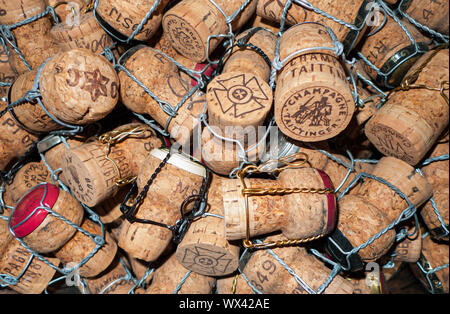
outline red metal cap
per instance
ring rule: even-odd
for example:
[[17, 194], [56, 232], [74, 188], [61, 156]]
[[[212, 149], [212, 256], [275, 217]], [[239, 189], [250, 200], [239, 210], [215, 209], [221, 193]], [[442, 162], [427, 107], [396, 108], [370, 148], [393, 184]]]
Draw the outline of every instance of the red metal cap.
[[[207, 65], [209, 67], [202, 73], [207, 77], [211, 77], [211, 76], [213, 72], [217, 67], [217, 65], [213, 64], [208, 65], [207, 63], [197, 63], [195, 67], [195, 71], [199, 71], [203, 70]], [[195, 79], [191, 79], [191, 85], [194, 87], [198, 85], [197, 81]], [[197, 77], [199, 77], [199, 75], [197, 74], [193, 74]]]
[[[337, 215], [337, 213], [336, 198], [334, 193], [327, 193], [328, 207], [328, 217], [326, 233], [330, 232], [334, 229], [336, 221]], [[329, 189], [333, 191], [334, 191], [334, 188], [330, 178], [329, 177], [326, 173], [318, 169], [316, 169], [320, 175], [323, 181], [325, 188]]]
[[42, 183], [37, 185], [28, 191], [19, 201], [9, 219], [9, 223], [10, 229], [13, 235], [18, 238], [24, 237], [33, 232], [42, 222], [48, 214], [48, 212], [41, 204], [48, 208], [52, 208], [56, 201], [59, 195], [59, 190], [57, 186], [47, 183]]

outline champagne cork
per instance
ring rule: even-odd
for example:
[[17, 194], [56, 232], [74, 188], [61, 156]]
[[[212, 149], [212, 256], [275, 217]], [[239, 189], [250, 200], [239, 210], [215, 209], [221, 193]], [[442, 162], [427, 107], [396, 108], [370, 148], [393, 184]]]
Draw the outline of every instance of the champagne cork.
[[[272, 91], [268, 83], [271, 68], [262, 56], [253, 49], [246, 47], [239, 49], [235, 49], [225, 62], [223, 71], [208, 84], [206, 97], [207, 101], [208, 119], [210, 125], [218, 126], [222, 131], [223, 136], [226, 132], [226, 128], [234, 128], [236, 131], [236, 139], [242, 141], [246, 140], [246, 135], [242, 134], [249, 127], [254, 128], [253, 132], [257, 132], [257, 127], [263, 125], [269, 112], [271, 111], [273, 98]], [[259, 30], [254, 33], [250, 30], [240, 34], [237, 40], [248, 38], [245, 43], [251, 44], [261, 49], [266, 56], [273, 61], [276, 41], [276, 36], [265, 30]]]
[[[285, 21], [288, 25], [293, 25], [304, 22], [317, 22], [322, 24], [327, 27], [331, 28], [338, 40], [344, 44], [346, 50], [346, 54], [360, 41], [367, 27], [365, 21], [370, 11], [369, 1], [365, 0], [351, 0], [346, 2], [344, 7], [342, 4], [332, 0], [309, 0], [308, 2], [314, 7], [330, 15], [347, 23], [352, 24], [357, 28], [361, 28], [361, 31], [352, 30], [346, 26], [325, 17], [324, 16], [296, 3], [292, 3], [287, 13]], [[257, 15], [280, 24], [282, 16], [287, 0], [263, 0], [258, 2], [256, 12]]]
[[51, 182], [51, 173], [42, 162], [29, 162], [22, 167], [15, 175], [13, 180], [10, 185], [8, 185], [4, 194], [4, 199], [6, 203], [12, 204], [16, 204], [19, 200], [25, 193], [36, 185], [46, 182]]
[[[49, 14], [35, 21], [15, 28], [11, 30], [14, 37], [16, 45], [32, 69], [36, 68], [48, 58], [59, 52], [59, 48], [56, 43], [52, 38], [50, 33], [52, 18]], [[2, 11], [4, 12], [0, 18], [0, 24], [12, 25], [41, 13], [45, 10], [45, 4], [43, 0], [25, 0], [15, 1], [1, 0]], [[28, 69], [23, 61], [19, 57], [12, 47], [8, 45], [10, 53], [10, 63], [15, 72], [19, 75], [28, 71]]]
[[339, 248], [336, 248], [336, 244], [345, 252], [349, 252], [370, 240], [373, 236], [387, 226], [390, 222], [383, 212], [359, 195], [345, 195], [338, 201], [339, 211], [339, 217], [336, 230], [330, 237], [328, 243], [327, 250], [333, 258], [337, 260], [343, 265], [349, 266], [353, 270], [360, 270], [363, 266], [362, 262], [371, 262], [375, 261], [387, 253], [394, 243], [396, 235], [395, 231], [391, 229], [363, 248], [360, 248], [358, 252], [349, 256], [347, 261], [347, 254], [340, 252]]
[[208, 208], [207, 213], [220, 216], [219, 217], [209, 216], [202, 217], [192, 223], [185, 236], [177, 248], [176, 257], [180, 264], [186, 268], [203, 275], [208, 276], [221, 276], [229, 274], [235, 271], [238, 267], [239, 259], [240, 246], [226, 240], [225, 235], [223, 216], [224, 212], [221, 197], [221, 177], [214, 175], [208, 190]]
[[[202, 130], [201, 147], [201, 154], [202, 160], [210, 169], [219, 174], [228, 176], [234, 169], [238, 168], [244, 157], [246, 157], [248, 161], [256, 163], [265, 151], [266, 147], [266, 141], [261, 141], [264, 131], [261, 130], [265, 127], [258, 128], [257, 134], [253, 132], [254, 128], [244, 129], [249, 131], [247, 135], [247, 144], [245, 141], [241, 142], [244, 151], [234, 142], [222, 140], [211, 133], [211, 131], [206, 127]], [[214, 126], [210, 126], [213, 131], [220, 136], [224, 136], [228, 138], [233, 139], [238, 130], [233, 130], [233, 128], [229, 128], [225, 134], [221, 133], [220, 127]], [[241, 135], [245, 136], [245, 132]]]
[[62, 159], [62, 167], [68, 185], [76, 197], [82, 202], [88, 206], [92, 207], [97, 205], [117, 193], [118, 189], [128, 181], [137, 176], [138, 172], [149, 152], [155, 147], [159, 147], [161, 143], [159, 139], [151, 128], [139, 123], [133, 123], [118, 127], [111, 132], [104, 134], [95, 140], [84, 144], [64, 153]]
[[[345, 195], [339, 202], [340, 215], [338, 226], [333, 238], [341, 243], [341, 246], [347, 246], [348, 251], [365, 243], [379, 232], [398, 219], [400, 215], [408, 206], [408, 202], [386, 185], [376, 180], [366, 180], [359, 189], [358, 195]], [[414, 168], [402, 161], [391, 157], [384, 157], [378, 163], [371, 174], [390, 183], [404, 194], [413, 205], [419, 206], [425, 202], [432, 194], [431, 186]], [[367, 262], [374, 261], [386, 253], [393, 244], [395, 232], [391, 229], [367, 246], [358, 251], [358, 255], [362, 260]], [[338, 258], [345, 259], [345, 255], [341, 255], [331, 246], [332, 255]]]
[[[257, 250], [252, 255], [243, 270], [243, 272], [251, 284], [257, 289], [264, 294], [304, 294], [309, 293], [299, 283], [287, 269], [282, 266], [268, 250]], [[330, 269], [312, 254], [308, 253], [304, 247], [296, 246], [287, 246], [285, 247], [276, 248], [271, 251], [279, 257], [283, 262], [289, 266], [295, 274], [302, 279], [309, 288], [315, 291], [326, 281], [330, 274]], [[337, 275], [330, 283], [324, 291], [323, 294], [352, 294], [352, 286], [341, 276]], [[266, 241], [282, 241], [286, 239], [280, 235], [267, 237]]]
[[[436, 242], [429, 236], [425, 236], [423, 239], [423, 247], [421, 256], [419, 260], [416, 264], [410, 264], [412, 271], [423, 285], [429, 291], [435, 294], [447, 294], [449, 291], [449, 266], [448, 268], [449, 258], [449, 248], [448, 243]], [[445, 266], [444, 265], [448, 266], [440, 270], [433, 272], [431, 271], [438, 267]]]
[[[222, 184], [226, 239], [231, 240], [243, 239], [247, 237], [247, 230], [250, 237], [269, 233], [280, 229], [289, 240], [319, 237], [329, 233], [335, 227], [336, 211], [334, 195], [330, 192], [322, 194], [312, 192], [288, 194], [284, 195], [280, 194], [267, 196], [249, 196], [248, 204], [249, 230], [247, 228], [245, 198], [242, 194], [243, 185], [240, 179], [223, 179]], [[322, 171], [312, 168], [299, 168], [282, 171], [277, 181], [266, 179], [244, 179], [248, 188], [272, 189], [276, 188], [285, 189], [302, 188], [311, 189], [327, 189], [334, 190], [328, 176]]]
[[[64, 217], [75, 225], [80, 225], [84, 214], [83, 209], [76, 199], [72, 197], [69, 193], [49, 183], [42, 183], [29, 190], [21, 199], [12, 212], [9, 218], [9, 226], [11, 231], [14, 236], [23, 240], [25, 244], [33, 250], [40, 253], [49, 253], [57, 250], [70, 240], [77, 230], [69, 225], [61, 219], [51, 214], [45, 209], [40, 207], [41, 203], [58, 214]], [[32, 212], [37, 208], [36, 212]]]
[[[97, 244], [90, 238], [81, 232], [76, 232], [72, 238], [55, 253], [55, 256], [60, 259], [62, 263], [66, 265], [72, 264], [78, 264], [86, 257], [93, 252]], [[80, 276], [87, 277], [92, 277], [96, 276], [102, 272], [112, 263], [117, 251], [117, 245], [107, 231], [104, 231], [104, 238], [105, 242], [95, 254], [84, 264], [78, 269]], [[102, 237], [102, 227], [98, 224], [86, 218], [81, 225], [82, 229], [94, 236]]]
[[[73, 49], [55, 55], [43, 66], [39, 81], [39, 90], [42, 103], [51, 115], [60, 121], [71, 124], [80, 125], [93, 123], [107, 116], [115, 107], [118, 101], [119, 83], [117, 75], [113, 67], [105, 57], [93, 54], [88, 49]], [[38, 103], [26, 102], [14, 108], [15, 115], [20, 118], [20, 122], [27, 128], [36, 132], [45, 132], [64, 127], [49, 117]], [[11, 88], [10, 103], [22, 98], [27, 91], [31, 90], [36, 77], [36, 69], [18, 77], [15, 83]]]
[[[411, 68], [406, 77], [413, 76], [419, 69], [419, 76], [412, 86], [423, 84], [431, 88], [435, 88], [439, 90], [430, 90], [423, 88], [416, 89], [412, 88], [407, 91], [400, 90], [393, 93], [385, 105], [383, 105], [365, 126], [365, 133], [374, 146], [383, 154], [396, 157], [405, 161], [412, 165], [416, 165], [432, 147], [439, 136], [448, 125], [449, 121], [449, 106], [440, 91], [442, 82], [449, 80], [448, 68], [449, 60], [449, 49], [436, 52], [428, 52]], [[448, 90], [444, 92], [448, 100]], [[425, 102], [430, 104], [423, 106]], [[420, 71], [421, 66], [425, 67]]]
[[[215, 282], [215, 277], [206, 276], [193, 272], [191, 272], [182, 266], [177, 260], [174, 254], [173, 254], [163, 262], [163, 264], [156, 269], [150, 286], [145, 291], [146, 294], [170, 294], [174, 293], [183, 294], [209, 294], [212, 292]], [[184, 282], [183, 280], [187, 274], [188, 276]], [[181, 283], [181, 286], [179, 290], [177, 288]]]
[[[131, 74], [135, 77], [155, 95], [159, 99], [173, 107], [177, 106], [192, 88], [181, 77], [175, 64], [165, 57], [158, 51], [148, 47], [142, 46], [136, 46], [125, 53], [122, 57], [125, 66]], [[143, 89], [126, 74], [122, 70], [119, 74], [121, 85], [121, 98], [125, 106], [133, 112], [141, 114], [148, 114], [164, 128], [167, 124], [170, 117], [161, 107], [158, 102]], [[189, 140], [192, 133], [199, 123], [198, 116], [202, 113], [205, 101], [204, 94], [198, 91], [183, 104], [178, 110], [176, 116], [171, 119], [167, 129], [170, 134], [179, 144], [183, 145]], [[152, 68], [152, 71], [147, 71], [148, 68]]]
[[[33, 257], [31, 252], [24, 248], [17, 239], [12, 239], [4, 252], [0, 254], [0, 273], [3, 275], [8, 275], [14, 278], [19, 278], [17, 283], [9, 285], [9, 288], [22, 294], [39, 294], [43, 292], [55, 274], [56, 270], [36, 257]], [[57, 267], [60, 262], [57, 258], [48, 258], [49, 262]], [[31, 258], [32, 258], [31, 262], [28, 264]]]
[[56, 135], [50, 135], [43, 139], [38, 143], [37, 147], [40, 154], [43, 154], [45, 161], [50, 168], [52, 170], [57, 174], [58, 178], [63, 184], [67, 185], [67, 181], [65, 178], [65, 174], [62, 170], [62, 159], [64, 153], [69, 150], [82, 145], [87, 138], [83, 136], [78, 135], [67, 138], [65, 138], [65, 142], [63, 141], [63, 137]]
[[[169, 34], [165, 32], [162, 32], [162, 33], [154, 45], [154, 49], [158, 50], [166, 54], [184, 66], [190, 69], [194, 70], [196, 65], [198, 63], [185, 57], [177, 52], [172, 45]], [[180, 71], [180, 75], [182, 75], [185, 73], [182, 71]]]
[[29, 190], [21, 199], [11, 214], [9, 221], [10, 230], [16, 238], [21, 238], [28, 247], [37, 252], [42, 253], [54, 252], [55, 256], [64, 264], [73, 267], [89, 255], [94, 254], [78, 269], [81, 276], [87, 277], [97, 275], [107, 267], [112, 260], [117, 250], [117, 245], [107, 233], [104, 234], [105, 243], [94, 253], [94, 249], [97, 245], [95, 241], [82, 232], [71, 226], [60, 218], [51, 214], [44, 208], [39, 207], [41, 203], [68, 220], [93, 236], [103, 237], [101, 226], [87, 219], [82, 223], [84, 211], [79, 202], [70, 194], [49, 183], [43, 183]]
[[[93, 54], [99, 54], [103, 52], [106, 47], [110, 47], [114, 44], [112, 39], [97, 22], [92, 12], [88, 12], [79, 16], [79, 23], [71, 24], [73, 23], [62, 22], [52, 27], [51, 34], [58, 43], [62, 50], [65, 51], [78, 48], [82, 48], [90, 50]], [[116, 58], [119, 54], [114, 50]]]
[[95, 13], [100, 24], [111, 32], [117, 37], [122, 40], [127, 40], [133, 33], [144, 19], [148, 12], [156, 5], [156, 7], [146, 23], [144, 24], [142, 28], [134, 37], [135, 40], [143, 41], [147, 41], [152, 38], [160, 26], [164, 10], [169, 1], [167, 0], [160, 0], [157, 5], [155, 0], [124, 1], [122, 0], [99, 0]]
[[44, 0], [47, 6], [51, 6], [54, 7], [56, 14], [61, 22], [74, 22], [74, 19], [78, 18], [82, 13], [86, 11], [87, 7], [91, 1], [89, 0], [69, 0], [71, 1], [63, 0]]
[[[30, 133], [49, 132], [61, 128], [61, 126], [49, 116], [45, 112], [38, 102], [26, 102], [17, 106], [12, 109], [11, 114], [18, 123]], [[10, 104], [23, 97], [24, 97], [26, 92], [32, 89], [37, 74], [37, 70], [33, 70], [20, 75], [13, 84], [10, 89], [9, 102]]]
[[[170, 35], [170, 40], [174, 48], [181, 54], [188, 58], [198, 62], [203, 62], [209, 57], [207, 54], [207, 46], [210, 54], [221, 42], [223, 37], [214, 37], [208, 42], [209, 37], [228, 33], [229, 27], [222, 12], [212, 3], [208, 0], [183, 0], [165, 13], [162, 22], [163, 30]], [[233, 31], [235, 31], [244, 25], [254, 13], [256, 8], [256, 1], [250, 1], [234, 19], [231, 24]], [[229, 1], [219, 0], [214, 3], [229, 17], [239, 9], [245, 2], [245, 0], [233, 0]]]
[[131, 292], [135, 292], [135, 284], [129, 274], [129, 264], [122, 256], [118, 255], [105, 271], [95, 277], [88, 278], [84, 279], [87, 286], [86, 288], [80, 285], [78, 287], [81, 293], [82, 292], [93, 294], [127, 294]]
[[423, 1], [413, 0], [407, 0], [401, 2], [400, 8], [401, 12], [405, 13], [417, 22], [431, 29], [448, 36], [449, 34], [449, 3], [446, 1], [441, 1], [427, 0]]
[[422, 249], [422, 234], [420, 226], [416, 227], [410, 223], [406, 227], [409, 234], [413, 233], [415, 227], [417, 230], [414, 235], [407, 237], [400, 242], [394, 246], [393, 255], [394, 253], [393, 261], [398, 262], [403, 262], [414, 263], [419, 260]]
[[390, 16], [386, 14], [387, 18], [386, 22], [380, 30], [365, 39], [360, 49], [361, 54], [380, 71], [383, 75], [379, 74], [364, 61], [364, 68], [369, 77], [382, 87], [391, 89], [399, 86], [406, 73], [411, 67], [428, 49], [427, 39], [413, 26], [407, 20], [401, 20], [402, 25], [407, 29], [417, 45], [417, 48], [399, 24]]
[[345, 72], [337, 57], [329, 50], [313, 49], [319, 47], [335, 47], [326, 29], [322, 25], [308, 23], [294, 26], [284, 33], [280, 42], [280, 59], [284, 60], [292, 53], [310, 48], [315, 50], [305, 52], [290, 59], [278, 73], [275, 97], [274, 115], [278, 126], [285, 135], [295, 140], [307, 142], [316, 142], [335, 137], [345, 129], [351, 121], [355, 108], [353, 97], [347, 81]]
[[[403, 161], [392, 157], [382, 157], [372, 172], [373, 176], [383, 179], [391, 184], [403, 193], [411, 203], [418, 207], [427, 201], [433, 195], [432, 187], [426, 179], [411, 166]], [[378, 181], [369, 179], [362, 184], [358, 193], [366, 200], [374, 205], [384, 213], [390, 222], [397, 220], [402, 212], [409, 206], [407, 201], [396, 192], [385, 184]]]
[[[181, 212], [180, 207], [185, 199], [199, 192], [207, 170], [202, 165], [195, 163], [186, 156], [180, 153], [172, 153], [168, 160], [150, 186], [145, 197], [137, 209], [136, 218], [145, 219], [170, 226], [174, 226], [177, 220], [181, 218]], [[123, 224], [119, 239], [119, 246], [131, 256], [148, 262], [157, 260], [172, 240], [172, 231], [163, 226], [138, 222], [130, 223], [127, 219]], [[153, 149], [150, 153], [140, 169], [137, 179], [138, 193], [142, 191], [144, 187], [169, 152], [168, 150]]]

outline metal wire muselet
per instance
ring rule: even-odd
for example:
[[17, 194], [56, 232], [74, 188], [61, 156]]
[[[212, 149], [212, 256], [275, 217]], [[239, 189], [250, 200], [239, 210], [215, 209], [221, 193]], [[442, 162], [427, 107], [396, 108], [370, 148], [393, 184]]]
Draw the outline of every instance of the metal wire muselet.
[[443, 49], [448, 49], [448, 43], [443, 45], [438, 46], [420, 66], [414, 71], [409, 75], [404, 78], [400, 86], [392, 90], [387, 94], [386, 99], [390, 97], [392, 93], [399, 91], [407, 91], [411, 89], [425, 89], [433, 91], [439, 91], [447, 105], [449, 105], [449, 99], [445, 92], [449, 90], [449, 81], [441, 81], [439, 87], [431, 87], [424, 84], [415, 84], [420, 74], [423, 70], [429, 63], [436, 54]]
[[117, 178], [115, 181], [116, 186], [120, 188], [133, 182], [136, 180], [136, 176], [129, 177], [123, 178], [120, 170], [117, 164], [114, 160], [109, 157], [111, 151], [111, 147], [117, 143], [130, 136], [136, 135], [140, 135], [147, 131], [152, 131], [149, 127], [142, 125], [137, 126], [132, 126], [118, 130], [114, 130], [103, 134], [98, 136], [97, 140], [101, 143], [106, 145], [105, 150], [105, 158], [110, 161], [113, 165], [117, 173]]
[[242, 186], [242, 194], [245, 198], [246, 235], [246, 239], [242, 241], [245, 248], [269, 248], [303, 243], [312, 241], [320, 238], [324, 236], [324, 234], [308, 238], [290, 240], [276, 241], [268, 241], [260, 243], [255, 243], [250, 240], [249, 201], [249, 196], [278, 195], [285, 195], [299, 193], [334, 194], [334, 190], [327, 188], [271, 188], [247, 187], [245, 180], [246, 174], [272, 173], [277, 175], [286, 169], [290, 169], [304, 167], [305, 165], [311, 167], [309, 163], [307, 154], [299, 152], [276, 160], [270, 160], [258, 166], [252, 165], [248, 165], [237, 172], [237, 177], [241, 180]]

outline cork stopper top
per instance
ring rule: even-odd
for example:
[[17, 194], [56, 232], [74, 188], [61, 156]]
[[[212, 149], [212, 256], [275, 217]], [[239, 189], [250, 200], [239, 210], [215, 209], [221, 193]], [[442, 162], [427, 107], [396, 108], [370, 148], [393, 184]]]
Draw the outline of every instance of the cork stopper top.
[[93, 123], [107, 116], [114, 108], [117, 103], [119, 95], [119, 80], [115, 70], [105, 57], [93, 53], [86, 49], [73, 49], [68, 51], [59, 53], [46, 63], [42, 70], [40, 81], [40, 89], [43, 102], [51, 114], [64, 122], [80, 125]]
[[217, 117], [217, 124], [224, 127], [229, 126], [241, 126], [245, 127], [250, 125], [257, 126], [260, 121], [268, 114], [271, 109], [273, 100], [272, 91], [267, 83], [256, 76], [246, 73], [231, 72], [222, 74], [214, 79], [208, 86], [207, 99], [209, 115], [213, 115]]

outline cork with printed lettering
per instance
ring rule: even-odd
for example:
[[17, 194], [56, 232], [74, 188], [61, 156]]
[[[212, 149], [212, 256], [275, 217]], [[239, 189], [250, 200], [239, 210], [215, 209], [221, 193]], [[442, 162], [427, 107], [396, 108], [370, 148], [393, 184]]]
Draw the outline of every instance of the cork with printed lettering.
[[[59, 47], [50, 35], [50, 31], [53, 19], [49, 14], [35, 21], [15, 28], [11, 30], [15, 38], [16, 44], [18, 48], [31, 68], [35, 69], [41, 65], [46, 59], [54, 55], [60, 51]], [[5, 13], [0, 16], [0, 24], [11, 25], [17, 23], [41, 13], [45, 10], [45, 4], [43, 0], [18, 0], [16, 1], [2, 0], [0, 5]], [[17, 74], [26, 73], [28, 69], [17, 53], [12, 47], [8, 45], [10, 53], [10, 63], [12, 67]]]
[[28, 190], [32, 188], [36, 185], [45, 182], [51, 183], [51, 174], [43, 162], [30, 162], [26, 164], [15, 174], [11, 184], [7, 185], [6, 190], [4, 194], [4, 198], [6, 202], [12, 204], [16, 204], [19, 200]]
[[[150, 127], [140, 123], [131, 123], [116, 128], [112, 132], [104, 134], [106, 141], [101, 143], [100, 138], [64, 152], [62, 156], [61, 167], [68, 185], [76, 197], [82, 202], [89, 206], [95, 206], [114, 195], [122, 185], [118, 180], [126, 180], [136, 177], [148, 154], [152, 149], [161, 145], [161, 141]], [[122, 140], [110, 142], [110, 148], [108, 153], [108, 136], [114, 137], [117, 136]]]
[[124, 294], [133, 293], [137, 294], [143, 292], [142, 288], [136, 286], [134, 282], [128, 273], [130, 268], [130, 266], [126, 259], [118, 253], [113, 262], [101, 273], [97, 276], [84, 279], [87, 287], [83, 287], [81, 284], [77, 287], [82, 293], [99, 294]]
[[[382, 78], [368, 63], [364, 62], [364, 69], [372, 80], [382, 87], [391, 89], [400, 85], [401, 81], [410, 68], [424, 53], [428, 51], [428, 39], [406, 20], [400, 20], [398, 24], [392, 17], [387, 14], [386, 23], [376, 32], [365, 38], [360, 48], [360, 53], [374, 66], [382, 73], [386, 74], [386, 79]], [[374, 26], [371, 28], [375, 29], [380, 26]], [[403, 29], [405, 27], [409, 34]]]
[[155, 9], [147, 21], [139, 32], [134, 37], [135, 40], [143, 41], [147, 41], [152, 38], [160, 26], [164, 10], [169, 1], [167, 0], [160, 0], [158, 4], [156, 4], [156, 0], [143, 0], [133, 1], [111, 0], [99, 0], [96, 13], [101, 19], [100, 23], [105, 27], [111, 29], [117, 33], [115, 35], [123, 40], [128, 39], [141, 22], [142, 22], [149, 11], [153, 8]]
[[[417, 80], [408, 82], [412, 87], [407, 90], [396, 90], [387, 101], [368, 122], [365, 128], [365, 134], [378, 150], [385, 155], [397, 157], [412, 165], [417, 165], [432, 147], [449, 123], [448, 88], [445, 82], [449, 80], [449, 49], [429, 51], [407, 72], [406, 77], [415, 76], [414, 73], [419, 70]], [[428, 88], [414, 88], [414, 86], [425, 86]]]
[[[54, 268], [37, 258], [33, 257], [32, 253], [25, 249], [19, 241], [15, 239], [11, 239], [5, 251], [0, 254], [0, 271], [2, 274], [11, 276], [19, 280], [14, 284], [8, 285], [11, 289], [22, 294], [40, 294], [46, 289], [56, 272]], [[57, 267], [59, 266], [60, 262], [57, 258], [51, 257], [47, 257], [48, 262]]]
[[70, 22], [64, 21], [52, 27], [51, 32], [52, 36], [64, 52], [65, 51], [77, 48], [84, 48], [89, 50], [95, 54], [99, 54], [103, 52], [105, 48], [111, 47], [115, 57], [118, 58], [118, 52], [113, 47], [113, 40], [97, 22], [92, 12], [88, 12], [79, 16], [79, 22], [72, 23]]
[[[82, 145], [87, 139], [83, 136], [74, 136], [65, 139], [66, 143], [61, 142], [55, 146], [50, 148], [50, 149], [43, 153], [45, 161], [51, 170], [55, 171], [61, 168], [61, 170], [57, 172], [58, 179], [62, 182], [67, 185], [67, 182], [65, 178], [65, 174], [62, 170], [62, 165], [63, 155], [65, 152]], [[66, 145], [67, 142], [68, 148]]]
[[[162, 24], [164, 31], [170, 35], [170, 40], [174, 48], [182, 55], [197, 62], [201, 62], [205, 61], [213, 51], [222, 42], [223, 38], [217, 35], [228, 33], [229, 27], [226, 23], [224, 13], [228, 17], [237, 11], [247, 1], [243, 0], [223, 0], [215, 1], [215, 4], [220, 7], [223, 13], [212, 3], [207, 0], [183, 0], [177, 4], [165, 13], [163, 19]], [[243, 26], [255, 12], [256, 6], [256, 1], [250, 1], [234, 19], [231, 23], [232, 30], [236, 30]], [[209, 43], [207, 39], [211, 36], [216, 36], [210, 38]]]
[[431, 29], [441, 33], [448, 36], [449, 34], [449, 1], [423, 0], [405, 0], [400, 7], [401, 10], [418, 23]]
[[[303, 246], [287, 246], [266, 250], [257, 250], [253, 252], [243, 271], [249, 282], [257, 289], [264, 294], [306, 294], [311, 293], [311, 289], [315, 292], [326, 281], [330, 274], [330, 269], [320, 260], [310, 253], [309, 254]], [[339, 275], [334, 278], [323, 293], [328, 294], [352, 294], [352, 286], [344, 279]], [[305, 285], [303, 286], [293, 277], [291, 273], [276, 260], [276, 257], [280, 259], [301, 278]], [[281, 241], [287, 239], [281, 235], [273, 235], [264, 239], [267, 241]]]
[[422, 228], [420, 224], [416, 226], [413, 222], [409, 221], [401, 225], [402, 228], [406, 228], [409, 235], [399, 242], [394, 245], [393, 252], [393, 261], [398, 262], [416, 263], [419, 260], [422, 249]]
[[95, 54], [88, 50], [83, 48], [78, 48], [56, 54], [44, 67], [40, 79], [40, 91], [44, 105], [52, 115], [64, 122], [72, 124], [81, 125], [93, 123], [102, 119], [112, 112], [118, 102], [119, 96], [119, 80], [116, 72], [112, 64], [103, 56]]
[[[295, 140], [307, 142], [318, 142], [337, 136], [348, 126], [355, 110], [355, 105], [352, 94], [347, 81], [345, 71], [338, 58], [334, 53], [334, 45], [327, 30], [322, 26], [315, 24], [299, 24], [291, 28], [283, 34], [280, 44], [280, 59], [283, 63], [283, 67], [277, 74], [276, 83], [274, 113], [277, 124], [281, 131], [287, 136]], [[326, 47], [331, 50], [323, 49]]]

